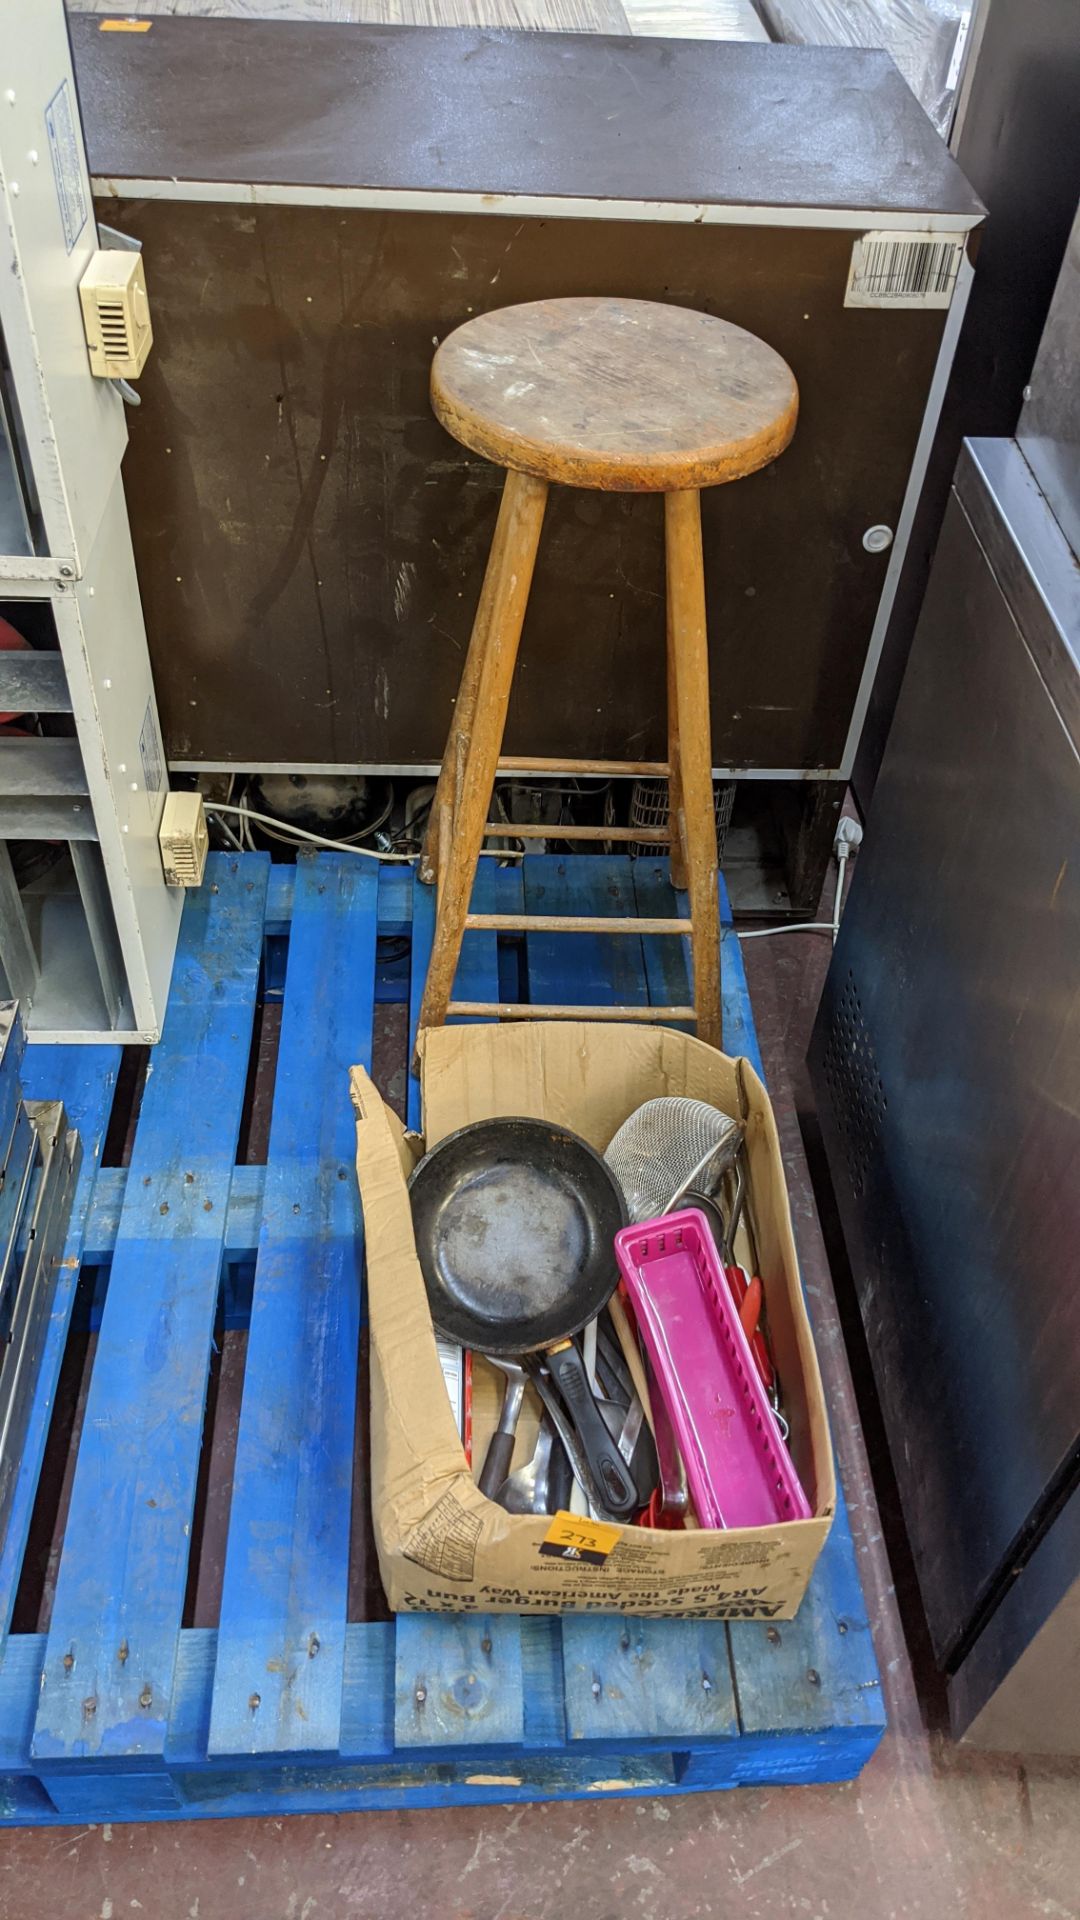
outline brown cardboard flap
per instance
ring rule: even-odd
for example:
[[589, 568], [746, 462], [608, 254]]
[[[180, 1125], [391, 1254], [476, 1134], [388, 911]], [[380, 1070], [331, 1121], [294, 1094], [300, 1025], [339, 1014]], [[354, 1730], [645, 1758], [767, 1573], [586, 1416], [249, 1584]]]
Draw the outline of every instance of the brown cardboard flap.
[[426, 1142], [431, 1145], [471, 1119], [514, 1115], [548, 1120], [571, 1127], [602, 1152], [623, 1120], [647, 1099], [670, 1092], [703, 1099], [742, 1116], [742, 1097], [737, 1062], [689, 1037], [658, 1026], [619, 1024], [616, 1044], [604, 1046], [598, 1039], [607, 1022], [519, 1022], [484, 1028], [490, 1043], [480, 1048], [461, 1045], [462, 1027], [427, 1030], [419, 1039]]
[[369, 1317], [372, 1347], [372, 1484], [392, 1501], [403, 1500], [407, 1511], [419, 1517], [443, 1490], [467, 1472], [439, 1362], [423, 1280], [416, 1254], [406, 1182], [415, 1160], [401, 1123], [381, 1099], [365, 1070], [356, 1066], [350, 1075], [350, 1090], [356, 1115], [358, 1175], [363, 1205]]

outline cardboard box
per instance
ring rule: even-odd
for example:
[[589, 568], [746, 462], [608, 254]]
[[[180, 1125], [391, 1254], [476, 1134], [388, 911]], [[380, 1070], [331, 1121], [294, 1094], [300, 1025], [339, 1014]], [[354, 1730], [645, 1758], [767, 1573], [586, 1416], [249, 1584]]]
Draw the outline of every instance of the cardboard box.
[[[648, 1098], [669, 1093], [703, 1099], [741, 1118], [746, 1129], [751, 1204], [772, 1345], [791, 1428], [791, 1452], [814, 1513], [808, 1520], [730, 1531], [592, 1527], [588, 1559], [560, 1557], [566, 1520], [511, 1516], [480, 1494], [464, 1457], [444, 1385], [415, 1247], [406, 1182], [422, 1143], [406, 1133], [361, 1068], [352, 1070], [352, 1095], [357, 1117], [357, 1165], [365, 1222], [371, 1352], [371, 1482], [374, 1525], [383, 1584], [394, 1610], [516, 1612], [609, 1611], [687, 1617], [790, 1619], [800, 1603], [831, 1523], [835, 1498], [834, 1467], [819, 1370], [800, 1285], [775, 1119], [764, 1088], [746, 1059], [732, 1059], [681, 1033], [652, 1026], [538, 1022], [451, 1027], [427, 1033], [421, 1044], [423, 1107], [428, 1144], [482, 1117], [522, 1115], [569, 1125], [602, 1151], [625, 1118]], [[481, 1423], [474, 1440], [474, 1458], [481, 1461], [486, 1437]]]

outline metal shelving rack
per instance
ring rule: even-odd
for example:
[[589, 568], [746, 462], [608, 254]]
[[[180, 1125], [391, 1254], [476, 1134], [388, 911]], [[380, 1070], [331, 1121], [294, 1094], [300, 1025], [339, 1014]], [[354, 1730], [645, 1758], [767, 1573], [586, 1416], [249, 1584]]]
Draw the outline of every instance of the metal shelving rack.
[[30, 1040], [158, 1039], [175, 949], [182, 895], [165, 885], [157, 835], [168, 785], [120, 471], [127, 435], [120, 385], [90, 372], [78, 283], [99, 246], [62, 0], [7, 0], [0, 58], [0, 613], [28, 643], [28, 651], [0, 651], [0, 713], [37, 716], [37, 731], [0, 726], [0, 989], [21, 1000]]

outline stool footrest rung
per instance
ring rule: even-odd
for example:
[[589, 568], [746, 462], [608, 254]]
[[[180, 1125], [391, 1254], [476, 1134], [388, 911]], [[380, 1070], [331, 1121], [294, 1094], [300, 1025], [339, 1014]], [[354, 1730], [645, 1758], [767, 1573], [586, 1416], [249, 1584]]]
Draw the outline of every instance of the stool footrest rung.
[[574, 825], [560, 822], [556, 825], [490, 821], [485, 824], [484, 836], [511, 839], [572, 839], [637, 843], [648, 845], [666, 844], [668, 833], [663, 827], [648, 827], [593, 825]]
[[447, 1017], [518, 1019], [570, 1019], [612, 1021], [681, 1023], [696, 1021], [697, 1013], [693, 1006], [672, 1005], [668, 1006], [552, 1005], [521, 1003], [451, 1002], [447, 1009]]
[[623, 917], [485, 913], [469, 913], [464, 920], [465, 931], [587, 933], [591, 934], [640, 935], [667, 935], [690, 936], [693, 929], [690, 919], [661, 917]]
[[566, 773], [588, 776], [622, 775], [644, 777], [667, 777], [670, 771], [669, 762], [553, 758], [547, 757], [522, 757], [508, 756], [499, 758], [497, 765], [498, 773], [517, 772], [541, 773], [556, 775]]

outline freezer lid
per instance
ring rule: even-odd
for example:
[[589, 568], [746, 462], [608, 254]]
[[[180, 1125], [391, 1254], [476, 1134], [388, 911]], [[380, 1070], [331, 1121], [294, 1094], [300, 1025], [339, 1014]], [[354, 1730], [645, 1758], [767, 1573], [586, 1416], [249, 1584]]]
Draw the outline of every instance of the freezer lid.
[[597, 199], [601, 201], [776, 206], [931, 214], [958, 228], [982, 219], [982, 205], [888, 56], [877, 51], [575, 35], [158, 16], [145, 33], [104, 33], [90, 14], [71, 22], [92, 174], [99, 180], [154, 180], [171, 197], [186, 198], [185, 182], [290, 187], [305, 198], [351, 189]]

